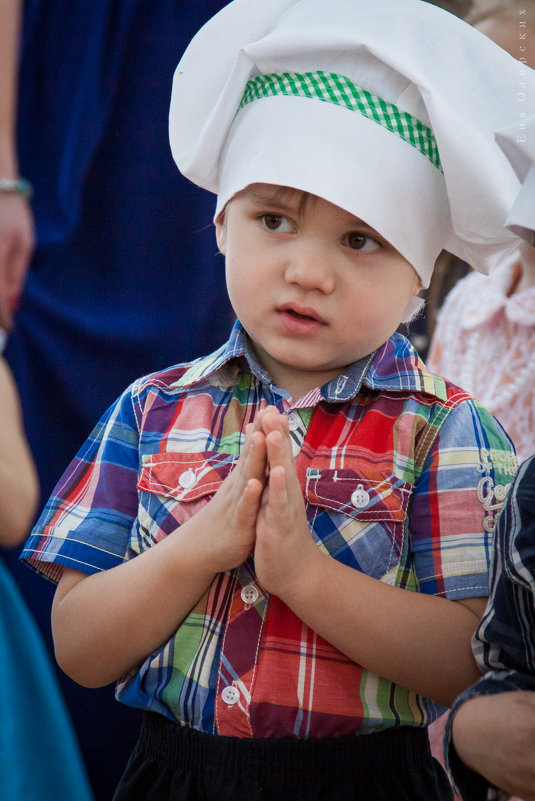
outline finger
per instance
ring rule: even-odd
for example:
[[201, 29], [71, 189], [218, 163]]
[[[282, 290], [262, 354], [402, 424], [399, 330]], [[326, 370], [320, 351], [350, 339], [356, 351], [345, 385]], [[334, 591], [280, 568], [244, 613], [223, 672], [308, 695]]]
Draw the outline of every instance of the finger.
[[286, 518], [288, 507], [287, 476], [286, 470], [282, 465], [278, 465], [270, 471], [266, 485], [263, 490], [260, 500], [264, 521], [270, 527], [275, 527], [278, 529], [285, 526], [279, 526], [279, 522], [286, 523]]
[[234, 467], [231, 471], [224, 483], [230, 487], [234, 487], [238, 486], [240, 492], [243, 491], [244, 484], [247, 480], [246, 471], [246, 463], [248, 458], [253, 430], [252, 424], [247, 424], [245, 428], [245, 434], [243, 443], [240, 450], [239, 456]]
[[248, 529], [255, 525], [263, 489], [263, 483], [258, 480], [253, 478], [248, 480], [245, 484], [243, 491], [240, 495], [236, 509], [238, 525]]
[[252, 431], [250, 438], [244, 467], [246, 480], [255, 479], [261, 482], [263, 487], [265, 480], [267, 464], [267, 452], [266, 439], [264, 435], [261, 431]]
[[235, 470], [235, 479], [240, 481], [239, 491], [243, 492], [245, 484], [249, 479], [255, 478], [264, 483], [267, 463], [267, 454], [264, 434], [260, 431], [255, 430], [254, 423], [248, 423], [245, 429], [245, 438]]
[[251, 434], [256, 431], [263, 431], [262, 425], [262, 421], [265, 414], [268, 409], [271, 409], [275, 407], [266, 407], [258, 412], [252, 422], [248, 423], [245, 427], [246, 435], [249, 431]]
[[267, 406], [260, 419], [263, 431], [266, 435], [271, 431], [278, 430], [283, 431], [286, 426], [287, 429], [287, 418], [282, 414], [273, 406]]
[[282, 432], [278, 430], [273, 430], [265, 437], [267, 453], [267, 459], [270, 471], [275, 467], [279, 465], [284, 467], [289, 470], [294, 464], [294, 460], [289, 436], [288, 432]]
[[269, 506], [279, 515], [285, 517], [286, 510], [288, 506], [287, 472], [283, 466], [278, 465], [270, 471], [269, 480]]
[[261, 409], [257, 416], [258, 417], [262, 417], [266, 415], [266, 414], [270, 414], [272, 413], [276, 415], [280, 415], [280, 413], [275, 405], [271, 404], [270, 404], [265, 407]]

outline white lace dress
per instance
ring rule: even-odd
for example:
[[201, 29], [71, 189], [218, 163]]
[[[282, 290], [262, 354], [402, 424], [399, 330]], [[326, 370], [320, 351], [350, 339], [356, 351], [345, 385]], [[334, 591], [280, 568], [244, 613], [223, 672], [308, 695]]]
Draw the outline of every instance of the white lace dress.
[[511, 294], [522, 270], [518, 252], [488, 277], [474, 272], [459, 281], [447, 297], [439, 316], [427, 362], [430, 368], [475, 395], [498, 419], [513, 441], [521, 461], [535, 453], [535, 285], [521, 292]]

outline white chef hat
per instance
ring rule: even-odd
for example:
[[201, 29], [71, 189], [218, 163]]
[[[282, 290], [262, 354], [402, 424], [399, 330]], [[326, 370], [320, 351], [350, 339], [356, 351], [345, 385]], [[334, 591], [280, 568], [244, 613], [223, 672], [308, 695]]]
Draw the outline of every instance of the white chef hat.
[[445, 248], [485, 273], [519, 244], [503, 223], [518, 191], [519, 181], [493, 134], [517, 116], [518, 62], [479, 32], [456, 17], [422, 0], [239, 0], [233, 0], [214, 17], [193, 38], [175, 71], [170, 112], [170, 142], [176, 164], [187, 178], [218, 195], [216, 217], [235, 193], [257, 182], [289, 186], [315, 194], [347, 210], [374, 228], [414, 266], [426, 287], [437, 255]]
[[512, 125], [496, 134], [496, 139], [509, 160], [522, 184], [507, 218], [506, 224], [509, 229], [535, 247], [535, 113], [530, 114], [522, 114], [516, 122]]

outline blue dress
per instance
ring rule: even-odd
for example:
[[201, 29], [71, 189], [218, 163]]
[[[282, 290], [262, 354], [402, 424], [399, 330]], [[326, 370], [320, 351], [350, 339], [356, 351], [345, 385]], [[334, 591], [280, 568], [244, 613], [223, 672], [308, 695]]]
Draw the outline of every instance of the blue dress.
[[90, 801], [92, 796], [69, 718], [44, 643], [35, 623], [0, 555], [0, 669], [1, 673], [0, 692], [1, 721], [0, 730], [0, 798], [4, 801]]
[[[211, 351], [225, 341], [233, 318], [225, 291], [223, 258], [218, 254], [212, 222], [215, 198], [185, 181], [174, 164], [168, 142], [168, 112], [173, 72], [187, 44], [199, 27], [226, 3], [219, 0], [26, 0], [20, 62], [18, 140], [20, 172], [34, 183], [34, 208], [38, 242], [15, 327], [5, 352], [20, 392], [26, 431], [37, 466], [44, 501], [104, 410], [135, 377]], [[139, 715], [114, 701], [112, 686], [97, 691], [80, 688], [57, 671], [98, 801], [109, 801], [138, 735]], [[49, 620], [53, 588], [17, 563], [18, 551], [6, 558], [51, 650]]]

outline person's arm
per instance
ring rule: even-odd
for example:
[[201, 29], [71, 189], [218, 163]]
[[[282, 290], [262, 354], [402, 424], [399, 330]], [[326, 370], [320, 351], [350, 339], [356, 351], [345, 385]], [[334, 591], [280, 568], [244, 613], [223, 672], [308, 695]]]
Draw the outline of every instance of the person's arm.
[[341, 563], [322, 552], [314, 543], [307, 524], [303, 498], [295, 470], [286, 419], [276, 413], [264, 416], [269, 467], [269, 483], [263, 497], [257, 530], [255, 566], [260, 583], [273, 594], [277, 595], [311, 628], [346, 655], [369, 670], [447, 706], [460, 692], [480, 676], [471, 651], [470, 641], [484, 608], [486, 599], [476, 598], [458, 602], [390, 586]]
[[[0, 326], [10, 331], [13, 323], [13, 313], [23, 288], [27, 269], [34, 242], [34, 223], [28, 199], [14, 192], [5, 192], [0, 189]], [[18, 72], [17, 64], [22, 8], [22, 0], [3, 0], [0, 22], [0, 179], [16, 180], [20, 178], [15, 137]]]
[[2, 0], [2, 14], [0, 20], [0, 177], [14, 179], [18, 177], [17, 155], [14, 135], [17, 95], [17, 58], [19, 43], [22, 8], [22, 0]]
[[136, 557], [116, 567], [90, 575], [68, 569], [64, 571], [55, 594], [52, 613], [52, 625], [57, 662], [72, 679], [85, 686], [100, 686], [118, 679], [140, 663], [174, 634], [183, 620], [207, 590], [215, 575], [241, 564], [250, 553], [254, 545], [256, 516], [265, 473], [265, 438], [250, 425], [242, 452], [236, 466], [210, 501], [192, 518], [164, 539]]
[[[475, 695], [459, 705], [452, 717], [451, 736], [456, 755], [469, 769], [484, 778], [486, 782], [481, 782], [457, 765], [456, 772], [457, 783], [466, 801], [476, 801], [477, 797], [486, 798], [486, 783], [501, 789], [505, 794], [519, 796], [525, 801], [535, 801], [535, 690], [518, 691]], [[531, 679], [531, 686], [535, 689], [535, 680]], [[453, 758], [450, 753], [450, 767]]]
[[1, 408], [0, 423], [0, 545], [4, 547], [15, 547], [27, 534], [38, 502], [38, 483], [35, 469], [23, 429], [18, 398], [14, 382], [6, 362], [0, 356], [0, 404]]

